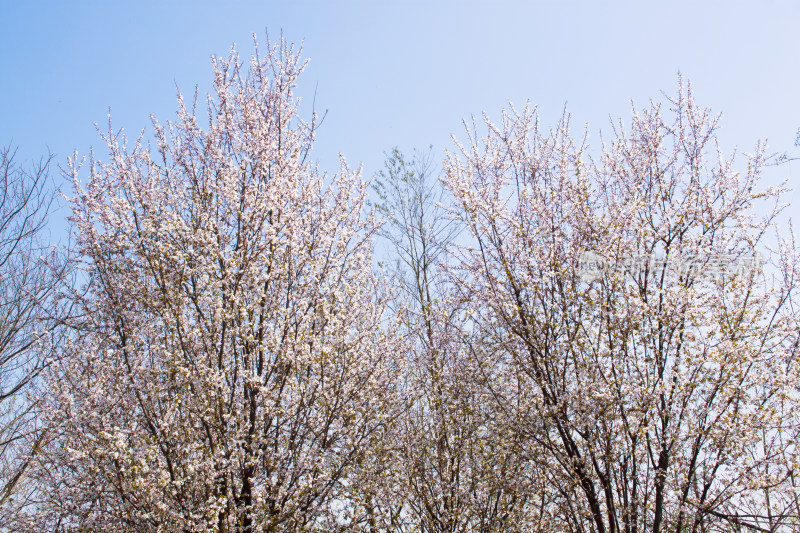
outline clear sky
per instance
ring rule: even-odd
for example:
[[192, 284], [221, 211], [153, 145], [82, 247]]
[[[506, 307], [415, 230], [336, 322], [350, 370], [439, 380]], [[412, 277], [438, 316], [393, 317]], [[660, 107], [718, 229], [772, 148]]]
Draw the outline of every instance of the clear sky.
[[[608, 129], [610, 118], [628, 115], [632, 98], [638, 105], [676, 90], [678, 71], [693, 84], [697, 101], [723, 113], [723, 147], [749, 150], [757, 138], [767, 138], [773, 151], [800, 150], [792, 147], [800, 121], [800, 0], [696, 1], [409, 1], [140, 1], [120, 2], [0, 0], [0, 73], [0, 144], [18, 144], [22, 158], [33, 158], [52, 150], [60, 162], [75, 149], [84, 152], [93, 145], [102, 159], [102, 145], [92, 123], [104, 124], [109, 106], [115, 124], [133, 135], [148, 125], [150, 112], [163, 121], [174, 118], [176, 85], [185, 93], [209, 88], [211, 54], [225, 55], [234, 42], [245, 56], [252, 48], [252, 34], [278, 36], [282, 30], [290, 41], [304, 41], [304, 51], [310, 62], [299, 91], [309, 102], [316, 89], [316, 109], [328, 111], [315, 153], [323, 168], [336, 168], [336, 154], [342, 152], [351, 164], [363, 163], [367, 175], [381, 169], [383, 153], [396, 145], [405, 150], [432, 144], [439, 154], [451, 146], [450, 134], [462, 132], [461, 119], [485, 111], [495, 118], [509, 101], [521, 105], [527, 100], [537, 104], [545, 123], [556, 121], [566, 103], [578, 134], [587, 121], [596, 144], [598, 129]], [[800, 180], [800, 161], [780, 168], [779, 175]]]

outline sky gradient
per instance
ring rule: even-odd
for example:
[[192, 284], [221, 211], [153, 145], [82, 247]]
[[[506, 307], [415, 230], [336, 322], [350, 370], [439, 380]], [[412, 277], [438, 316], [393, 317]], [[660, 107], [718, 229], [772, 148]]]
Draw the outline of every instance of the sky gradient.
[[[92, 123], [105, 124], [109, 106], [115, 127], [134, 135], [148, 125], [151, 112], [162, 121], [174, 118], [176, 86], [186, 93], [207, 91], [211, 77], [210, 55], [226, 55], [234, 42], [244, 57], [251, 52], [253, 32], [263, 44], [266, 34], [304, 43], [304, 55], [311, 60], [298, 89], [308, 109], [316, 91], [316, 110], [327, 112], [314, 153], [322, 168], [335, 169], [340, 151], [352, 166], [362, 162], [367, 176], [381, 169], [385, 152], [398, 145], [403, 150], [432, 145], [439, 155], [452, 146], [451, 134], [462, 136], [462, 119], [485, 112], [496, 119], [508, 102], [537, 104], [545, 126], [554, 123], [567, 105], [576, 135], [588, 121], [591, 146], [599, 145], [598, 130], [609, 130], [609, 117], [628, 117], [631, 99], [640, 105], [676, 91], [678, 71], [692, 83], [698, 103], [722, 113], [722, 149], [750, 150], [757, 139], [768, 139], [772, 151], [800, 151], [792, 146], [800, 123], [800, 0], [635, 2], [610, 1], [490, 2], [348, 2], [202, 1], [74, 2], [2, 0], [0, 42], [3, 82], [0, 86], [0, 145], [17, 145], [21, 159], [32, 159], [52, 150], [60, 164], [74, 149], [84, 154], [92, 145], [101, 160], [105, 151]], [[800, 161], [780, 167], [774, 177], [798, 180]]]

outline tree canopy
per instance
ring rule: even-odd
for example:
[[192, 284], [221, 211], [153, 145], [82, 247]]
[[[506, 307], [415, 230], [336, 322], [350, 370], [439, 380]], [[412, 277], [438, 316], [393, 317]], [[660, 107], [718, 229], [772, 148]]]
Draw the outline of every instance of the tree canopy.
[[[127, 140], [108, 123], [105, 157], [70, 158], [73, 247], [70, 262], [37, 260], [36, 233], [45, 220], [36, 179], [8, 192], [10, 211], [0, 204], [1, 259], [5, 322], [0, 321], [1, 430], [4, 477], [1, 527], [22, 531], [259, 531], [681, 533], [744, 531], [788, 532], [800, 529], [798, 317], [794, 305], [799, 253], [790, 233], [778, 231], [783, 189], [763, 187], [764, 147], [744, 156], [724, 156], [717, 142], [718, 117], [696, 103], [690, 88], [681, 82], [675, 96], [637, 110], [596, 147], [571, 133], [568, 116], [545, 130], [534, 108], [507, 108], [499, 121], [471, 122], [439, 168], [432, 152], [390, 153], [384, 171], [371, 181], [341, 162], [339, 173], [327, 176], [311, 162], [317, 116], [301, 119], [294, 90], [306, 63], [296, 48], [280, 39], [243, 64], [236, 52], [213, 60], [214, 84], [204, 106], [179, 95], [176, 122], [152, 122], [152, 139]], [[63, 339], [45, 343], [56, 323]], [[27, 404], [19, 392], [36, 380]]]

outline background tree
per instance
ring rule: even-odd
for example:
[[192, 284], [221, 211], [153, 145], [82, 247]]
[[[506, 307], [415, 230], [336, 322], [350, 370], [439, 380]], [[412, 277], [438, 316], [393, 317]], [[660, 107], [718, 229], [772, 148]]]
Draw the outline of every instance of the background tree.
[[463, 328], [470, 304], [460, 299], [447, 277], [448, 248], [457, 237], [457, 229], [444, 204], [449, 201], [435, 171], [432, 151], [416, 152], [409, 161], [395, 148], [376, 181], [377, 207], [386, 220], [382, 234], [390, 243], [391, 283], [396, 289], [393, 300], [394, 316], [405, 341], [406, 376], [403, 382], [408, 407], [399, 418], [389, 444], [391, 461], [384, 464], [386, 483], [377, 486], [374, 501], [386, 502], [384, 526], [387, 530], [431, 532], [502, 531], [526, 530], [521, 514], [526, 498], [519, 485], [521, 464], [510, 439], [493, 427], [492, 404], [485, 401], [481, 384], [486, 371], [480, 359], [472, 358], [466, 348], [469, 334]]
[[179, 96], [178, 122], [164, 127], [154, 120], [155, 147], [140, 140], [130, 145], [110, 128], [105, 138], [109, 150], [107, 162], [89, 161], [87, 183], [80, 184], [78, 164], [71, 165], [77, 193], [72, 203], [75, 234], [88, 279], [87, 295], [74, 297], [81, 312], [57, 370], [50, 375], [49, 421], [57, 428], [36, 473], [44, 488], [38, 514], [18, 527], [83, 531], [329, 531], [348, 521], [345, 488], [354, 465], [384, 430], [393, 406], [388, 362], [395, 353], [381, 326], [384, 311], [372, 275], [372, 239], [377, 227], [363, 210], [367, 184], [342, 163], [341, 174], [328, 178], [308, 162], [315, 124], [299, 120], [293, 89], [304, 65], [295, 49], [281, 41], [243, 67], [234, 51], [228, 60], [214, 59], [214, 94], [209, 97], [206, 129]]
[[38, 452], [43, 434], [35, 419], [33, 409], [35, 405], [33, 390], [37, 377], [50, 360], [50, 338], [54, 333], [56, 316], [53, 292], [58, 274], [57, 255], [50, 247], [47, 223], [54, 200], [54, 189], [48, 177], [50, 156], [28, 167], [20, 166], [15, 160], [16, 150], [7, 146], [0, 151], [0, 303], [0, 527], [4, 527], [5, 517], [16, 508], [29, 488], [26, 473], [32, 457]]
[[[473, 304], [474, 327], [498, 371], [490, 383], [492, 396], [503, 413], [506, 430], [524, 439], [532, 471], [544, 475], [534, 495], [554, 531], [609, 532], [793, 531], [800, 527], [793, 478], [797, 466], [798, 394], [797, 356], [798, 324], [792, 302], [798, 263], [793, 243], [769, 254], [764, 240], [779, 210], [780, 190], [758, 191], [763, 150], [749, 157], [745, 171], [735, 171], [733, 158], [723, 159], [716, 144], [717, 118], [695, 104], [690, 91], [681, 89], [666, 115], [658, 104], [634, 113], [629, 129], [619, 125], [596, 163], [586, 155], [585, 142], [572, 139], [566, 118], [548, 133], [541, 131], [535, 111], [507, 112], [498, 126], [488, 121], [484, 137], [473, 127], [467, 141], [446, 163], [447, 183], [460, 205], [456, 211], [472, 239], [462, 247], [461, 289]], [[775, 265], [775, 277], [752, 264], [760, 251]]]

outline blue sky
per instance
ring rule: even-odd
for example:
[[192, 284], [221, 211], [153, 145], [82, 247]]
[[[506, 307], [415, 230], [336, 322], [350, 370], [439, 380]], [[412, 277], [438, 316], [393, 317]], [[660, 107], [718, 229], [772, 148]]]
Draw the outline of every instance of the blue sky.
[[[336, 168], [337, 153], [342, 152], [351, 164], [363, 163], [368, 176], [381, 168], [385, 152], [398, 145], [403, 151], [432, 144], [439, 154], [451, 146], [450, 134], [462, 132], [461, 119], [486, 111], [495, 118], [509, 101], [522, 105], [527, 99], [538, 106], [545, 123], [555, 122], [566, 103], [577, 134], [588, 121], [591, 143], [598, 144], [597, 130], [609, 128], [609, 117], [627, 116], [632, 98], [638, 105], [676, 90], [678, 70], [693, 84], [697, 101], [723, 113], [723, 148], [749, 150], [757, 138], [767, 138], [773, 151], [791, 151], [800, 122], [800, 0], [632, 2], [612, 1], [516, 2], [504, 1], [354, 2], [202, 1], [72, 2], [1, 0], [0, 61], [2, 65], [0, 143], [18, 145], [20, 158], [35, 158], [51, 149], [60, 162], [75, 149], [83, 153], [93, 146], [102, 158], [102, 145], [92, 123], [105, 123], [109, 106], [115, 125], [133, 134], [147, 126], [152, 112], [162, 121], [175, 117], [175, 84], [185, 93], [207, 90], [211, 76], [210, 55], [225, 55], [234, 42], [245, 56], [252, 48], [252, 34], [278, 36], [282, 30], [289, 41], [304, 41], [304, 55], [311, 60], [298, 92], [309, 102], [316, 89], [316, 108], [329, 111], [319, 135], [315, 154], [323, 168]], [[776, 177], [800, 178], [800, 161], [777, 169]]]

